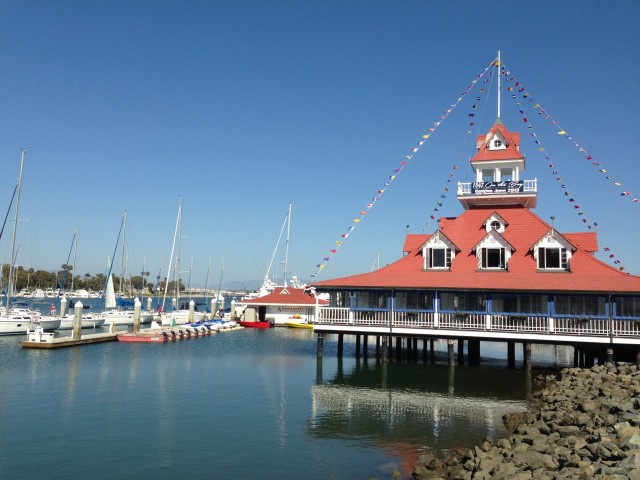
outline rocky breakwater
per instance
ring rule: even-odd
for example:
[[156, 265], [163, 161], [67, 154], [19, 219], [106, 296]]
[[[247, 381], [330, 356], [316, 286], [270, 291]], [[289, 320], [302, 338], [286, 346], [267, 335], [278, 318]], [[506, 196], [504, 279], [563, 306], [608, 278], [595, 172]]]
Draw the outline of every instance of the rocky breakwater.
[[495, 440], [489, 439], [470, 450], [448, 451], [441, 455], [422, 454], [413, 474], [416, 479], [503, 479], [513, 480], [536, 479], [575, 479], [640, 480], [640, 368], [635, 365], [618, 363], [596, 366], [589, 369], [572, 368], [562, 370], [559, 374], [539, 377], [535, 380], [543, 383], [535, 393], [528, 412], [505, 415], [504, 420], [511, 433], [509, 437]]

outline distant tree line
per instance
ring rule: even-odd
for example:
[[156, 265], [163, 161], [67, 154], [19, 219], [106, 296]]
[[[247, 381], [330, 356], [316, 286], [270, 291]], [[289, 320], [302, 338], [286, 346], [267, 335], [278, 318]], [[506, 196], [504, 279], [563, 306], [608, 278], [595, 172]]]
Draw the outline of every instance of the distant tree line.
[[[26, 269], [20, 265], [14, 269], [14, 290], [16, 294], [23, 289], [32, 291], [38, 288], [44, 290], [51, 288], [55, 291], [62, 289], [66, 291], [71, 289], [72, 285], [74, 290], [82, 289], [92, 292], [103, 291], [106, 286], [106, 277], [102, 272], [94, 275], [86, 273], [82, 276], [73, 273], [73, 265], [63, 264], [60, 271], [53, 272], [31, 268]], [[156, 282], [149, 280], [149, 272], [141, 272], [141, 274], [125, 278], [121, 286], [121, 276], [113, 274], [114, 288], [117, 292], [121, 290], [125, 293], [151, 294], [164, 291], [166, 283], [166, 278], [156, 277]], [[2, 293], [6, 291], [8, 284], [10, 264], [3, 264], [0, 279]], [[168, 287], [169, 292], [174, 290], [176, 282], [170, 281]], [[184, 291], [185, 287], [181, 279], [179, 282], [180, 290]]]

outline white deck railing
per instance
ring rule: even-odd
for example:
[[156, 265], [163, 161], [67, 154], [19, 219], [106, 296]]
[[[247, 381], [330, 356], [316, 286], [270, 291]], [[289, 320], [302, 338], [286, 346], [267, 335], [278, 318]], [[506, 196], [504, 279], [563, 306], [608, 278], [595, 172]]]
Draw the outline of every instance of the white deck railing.
[[552, 333], [568, 335], [631, 337], [640, 337], [640, 319], [620, 319], [569, 317], [553, 317], [536, 315], [472, 313], [458, 312], [443, 312], [439, 313], [419, 311], [411, 312], [395, 312], [383, 310], [352, 310], [348, 308], [320, 307], [318, 317], [314, 322], [321, 325], [352, 326], [380, 326], [406, 328], [417, 328], [449, 330], [494, 331], [516, 333], [534, 333], [547, 334]]
[[[523, 180], [523, 188], [522, 192], [505, 192], [505, 190], [497, 190], [494, 192], [483, 192], [483, 195], [503, 195], [506, 193], [512, 194], [517, 193], [537, 193], [537, 179], [530, 180]], [[475, 182], [458, 182], [457, 194], [460, 196], [465, 195], [472, 195], [476, 193], [473, 190], [473, 186]]]

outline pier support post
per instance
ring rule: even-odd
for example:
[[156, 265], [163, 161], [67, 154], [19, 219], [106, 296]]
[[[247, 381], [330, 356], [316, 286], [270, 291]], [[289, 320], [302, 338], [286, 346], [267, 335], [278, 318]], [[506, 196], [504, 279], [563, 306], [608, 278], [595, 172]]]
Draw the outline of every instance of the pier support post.
[[135, 332], [139, 332], [140, 330], [140, 322], [141, 308], [141, 304], [140, 300], [136, 297], [134, 303], [134, 312], [133, 331]]
[[481, 345], [480, 340], [467, 340], [468, 356], [468, 363], [471, 365], [480, 365], [480, 361], [481, 355], [480, 351], [481, 349]]
[[361, 342], [361, 336], [357, 334], [356, 337], [355, 350], [355, 354], [356, 358], [359, 358], [360, 356]]
[[507, 354], [508, 368], [515, 368], [515, 344], [513, 341], [509, 341], [508, 343], [507, 341]]
[[450, 339], [447, 340], [448, 354], [448, 363], [451, 368], [455, 365], [455, 353], [454, 340]]
[[338, 333], [338, 345], [337, 354], [340, 359], [343, 355], [343, 348], [344, 338], [344, 334], [340, 333], [339, 335]]
[[60, 302], [60, 317], [64, 317], [66, 312], [67, 302], [67, 301], [66, 297], [63, 297]]
[[612, 348], [607, 348], [606, 353], [606, 361], [607, 363], [612, 365], [614, 362], [614, 353]]
[[435, 341], [432, 337], [431, 339], [429, 339], [430, 357], [433, 362], [433, 360], [435, 355], [434, 344], [435, 346]]
[[316, 385], [322, 385], [323, 379], [323, 365], [322, 358], [320, 355], [318, 358], [317, 356], [316, 369]]
[[396, 337], [396, 360], [400, 361], [402, 358], [402, 337]]
[[189, 323], [193, 323], [194, 322], [195, 302], [192, 298], [189, 303], [188, 316], [188, 321]]
[[81, 328], [83, 308], [83, 304], [79, 301], [75, 303], [74, 310], [73, 336], [73, 340], [79, 340], [81, 337]]
[[524, 367], [525, 371], [530, 372], [531, 370], [531, 343], [527, 342], [523, 344], [524, 350]]
[[385, 335], [383, 335], [381, 341], [381, 345], [382, 359], [383, 363], [388, 363], [388, 349], [389, 351], [388, 343], [389, 337]]
[[317, 358], [322, 360], [323, 356], [323, 333], [318, 333], [317, 344]]
[[363, 335], [363, 353], [366, 358], [368, 355], [368, 335], [364, 334], [366, 335]]
[[462, 339], [458, 339], [457, 344], [458, 342], [458, 356], [457, 360], [459, 365], [463, 365], [464, 363], [464, 340]]
[[417, 338], [413, 338], [412, 341], [413, 345], [412, 350], [412, 359], [414, 362], [417, 361], [418, 353], [418, 340]]

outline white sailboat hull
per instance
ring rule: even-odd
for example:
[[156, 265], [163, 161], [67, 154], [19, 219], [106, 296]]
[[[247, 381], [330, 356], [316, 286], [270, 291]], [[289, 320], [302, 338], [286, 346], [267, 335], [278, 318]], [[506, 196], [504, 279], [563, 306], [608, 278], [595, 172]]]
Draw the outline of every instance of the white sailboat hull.
[[[81, 328], [96, 328], [101, 326], [105, 323], [104, 319], [92, 314], [87, 315], [83, 315], [81, 321]], [[68, 314], [61, 318], [61, 323], [57, 330], [68, 330], [73, 329], [75, 318], [74, 314]]]
[[[164, 326], [183, 325], [190, 322], [189, 317], [189, 310], [179, 310], [173, 312], [163, 313], [161, 316], [162, 325]], [[202, 312], [194, 312], [193, 317], [193, 322], [197, 322], [202, 320], [206, 320], [206, 314]]]
[[[109, 325], [113, 322], [114, 325], [134, 325], [134, 310], [115, 310], [113, 311], [106, 311], [101, 313], [98, 318], [104, 319], [104, 325]], [[140, 323], [143, 324], [151, 323], [153, 319], [154, 314], [150, 312], [141, 312], [140, 317]]]
[[53, 317], [49, 317], [41, 316], [36, 318], [25, 314], [10, 315], [6, 316], [0, 316], [0, 335], [12, 335], [27, 334], [28, 330], [34, 330], [39, 327], [42, 327], [44, 331], [52, 331], [56, 329], [60, 326], [60, 320]]

